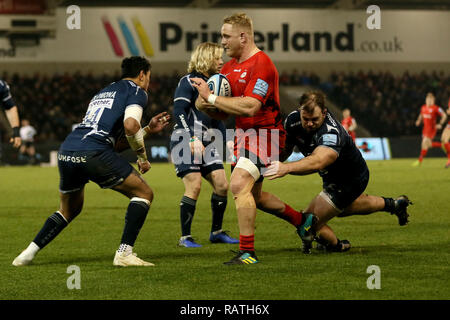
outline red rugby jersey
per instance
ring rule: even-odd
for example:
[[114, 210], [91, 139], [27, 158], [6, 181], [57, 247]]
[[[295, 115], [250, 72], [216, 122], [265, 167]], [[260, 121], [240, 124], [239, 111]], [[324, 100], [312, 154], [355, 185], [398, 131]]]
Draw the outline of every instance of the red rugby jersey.
[[252, 117], [236, 116], [236, 128], [246, 129], [253, 128], [266, 128], [268, 129], [275, 128], [283, 130], [280, 108], [279, 93], [279, 79], [278, 72], [270, 58], [261, 50], [248, 59], [241, 63], [237, 63], [237, 60], [233, 58], [222, 67], [221, 73], [227, 77], [231, 86], [233, 96], [246, 96], [255, 98], [261, 101], [262, 105], [259, 111]]
[[349, 116], [350, 117], [345, 118], [340, 122], [347, 131], [351, 137], [352, 137], [354, 141], [356, 137], [355, 131], [349, 131], [349, 128], [354, 122], [355, 121], [353, 117]]
[[423, 129], [426, 130], [434, 130], [436, 126], [436, 122], [438, 115], [442, 116], [444, 111], [439, 107], [435, 105], [430, 106], [424, 105], [421, 108], [421, 112], [423, 120]]

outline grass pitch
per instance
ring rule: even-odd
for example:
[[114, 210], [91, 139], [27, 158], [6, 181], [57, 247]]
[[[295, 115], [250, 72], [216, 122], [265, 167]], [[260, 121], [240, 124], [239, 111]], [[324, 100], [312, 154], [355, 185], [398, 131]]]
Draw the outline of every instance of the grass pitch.
[[[421, 168], [411, 168], [412, 159], [368, 162], [372, 174], [367, 191], [371, 194], [395, 197], [406, 193], [415, 204], [410, 208], [410, 225], [400, 227], [395, 216], [380, 212], [367, 216], [357, 216], [331, 220], [330, 225], [341, 239], [349, 239], [354, 247], [349, 252], [328, 254], [315, 251], [310, 255], [301, 254], [301, 243], [292, 226], [268, 214], [258, 211], [255, 239], [257, 254], [261, 263], [247, 266], [226, 266], [222, 264], [234, 255], [229, 249], [237, 249], [238, 245], [210, 244], [208, 240], [211, 222], [210, 201], [211, 187], [204, 181], [192, 229], [193, 236], [202, 244], [203, 248], [178, 248], [177, 243], [180, 234], [179, 217], [179, 204], [183, 191], [182, 182], [176, 178], [172, 164], [155, 164], [144, 177], [155, 192], [154, 202], [136, 243], [135, 250], [143, 259], [155, 263], [157, 267], [141, 268], [113, 268], [112, 259], [120, 241], [128, 199], [118, 193], [101, 189], [93, 183], [87, 184], [84, 211], [57, 238], [38, 254], [32, 265], [20, 268], [12, 267], [11, 262], [33, 239], [49, 215], [58, 209], [58, 168], [22, 167], [0, 167], [0, 286], [0, 299], [135, 299], [180, 300], [199, 299], [254, 300], [356, 299], [448, 299], [450, 295], [449, 279], [450, 235], [450, 169], [444, 169], [445, 159], [425, 159]], [[265, 181], [265, 190], [270, 191], [295, 208], [304, 208], [321, 189], [321, 181], [318, 175], [300, 177], [289, 176], [275, 181]], [[224, 221], [224, 229], [230, 230], [232, 236], [238, 236], [237, 218], [231, 194]], [[377, 265], [381, 272], [381, 289], [368, 290], [367, 285], [367, 267]], [[77, 265], [81, 272], [81, 289], [69, 290], [67, 286], [67, 267]]]

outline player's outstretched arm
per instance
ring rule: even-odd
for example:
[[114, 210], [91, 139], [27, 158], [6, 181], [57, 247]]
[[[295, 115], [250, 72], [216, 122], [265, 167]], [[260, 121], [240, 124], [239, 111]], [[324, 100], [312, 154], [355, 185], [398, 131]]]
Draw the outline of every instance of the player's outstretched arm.
[[144, 132], [144, 138], [148, 137], [149, 135], [157, 133], [161, 131], [169, 124], [171, 117], [167, 112], [162, 112], [152, 117], [148, 124], [148, 125], [143, 128]]
[[338, 157], [337, 152], [329, 148], [319, 146], [314, 150], [312, 154], [298, 161], [289, 163], [283, 163], [276, 161], [271, 164], [268, 169], [264, 174], [264, 176], [271, 180], [285, 176], [286, 174], [299, 175], [306, 175], [314, 173], [325, 168], [334, 162], [335, 162]]

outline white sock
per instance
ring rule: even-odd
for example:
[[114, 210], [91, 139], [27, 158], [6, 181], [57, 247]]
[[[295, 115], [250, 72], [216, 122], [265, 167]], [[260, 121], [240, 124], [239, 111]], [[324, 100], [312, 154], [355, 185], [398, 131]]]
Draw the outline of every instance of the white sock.
[[28, 258], [26, 259], [32, 260], [40, 249], [34, 242], [31, 242], [27, 248], [21, 253], [22, 256]]
[[222, 232], [222, 229], [212, 232], [214, 236], [215, 235], [216, 235]]
[[132, 253], [133, 246], [132, 246], [125, 244], [121, 243], [123, 244], [120, 244], [119, 249], [116, 251], [119, 253], [126, 253], [126, 255], [128, 255]]
[[179, 239], [182, 240], [186, 240], [186, 239], [191, 237], [191, 235], [185, 235], [187, 236], [183, 236]]

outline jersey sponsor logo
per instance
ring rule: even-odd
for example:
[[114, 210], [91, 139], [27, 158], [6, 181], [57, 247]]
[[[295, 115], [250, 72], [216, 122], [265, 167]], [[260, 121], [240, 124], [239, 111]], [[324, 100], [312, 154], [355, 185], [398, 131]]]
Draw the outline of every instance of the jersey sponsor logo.
[[322, 136], [323, 143], [324, 145], [328, 145], [332, 146], [337, 144], [337, 135], [333, 134], [326, 134]]
[[111, 98], [109, 99], [114, 99], [117, 91], [106, 91], [108, 92], [103, 92], [94, 96], [92, 100], [102, 99], [106, 99]]
[[243, 78], [247, 75], [247, 73], [245, 70], [241, 75], [240, 77]]
[[62, 154], [58, 154], [58, 160], [60, 161], [76, 163], [86, 163], [86, 157], [76, 157]]
[[267, 94], [269, 86], [268, 83], [263, 80], [258, 78], [256, 82], [252, 93], [260, 96], [264, 98]]

